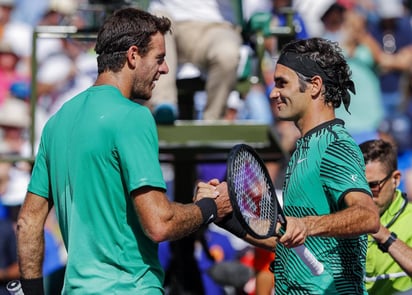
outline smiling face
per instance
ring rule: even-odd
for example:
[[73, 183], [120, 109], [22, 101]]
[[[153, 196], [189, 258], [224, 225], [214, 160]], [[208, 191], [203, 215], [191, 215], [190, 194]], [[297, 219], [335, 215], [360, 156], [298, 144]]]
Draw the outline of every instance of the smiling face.
[[157, 81], [162, 74], [168, 74], [169, 69], [165, 60], [165, 53], [166, 55], [164, 36], [160, 33], [158, 33], [154, 35], [153, 34], [151, 43], [150, 48], [146, 55], [140, 57], [138, 64], [135, 69], [133, 80], [133, 86], [131, 94], [131, 99], [138, 99], [149, 100], [152, 95], [152, 91], [155, 86], [155, 81]]
[[270, 94], [270, 98], [274, 101], [273, 105], [275, 114], [280, 120], [294, 121], [296, 122], [304, 116], [309, 104], [311, 100], [311, 95], [306, 91], [308, 90], [303, 91], [296, 72], [289, 68], [281, 64], [277, 64], [274, 75], [274, 79], [275, 85]]

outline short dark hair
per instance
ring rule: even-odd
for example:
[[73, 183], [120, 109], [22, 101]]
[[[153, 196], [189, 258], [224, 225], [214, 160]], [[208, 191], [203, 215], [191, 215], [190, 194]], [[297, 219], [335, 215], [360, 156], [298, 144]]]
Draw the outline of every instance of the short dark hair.
[[392, 144], [381, 139], [371, 140], [363, 142], [359, 146], [363, 154], [364, 159], [366, 164], [370, 162], [379, 162], [383, 164], [386, 170], [386, 173], [397, 170], [398, 163], [397, 156], [397, 152], [396, 148]]
[[289, 53], [295, 54], [301, 58], [310, 60], [317, 64], [317, 68], [322, 71], [322, 75], [332, 82], [325, 83], [325, 78], [324, 81], [324, 93], [326, 103], [331, 103], [336, 109], [343, 103], [347, 111], [350, 104], [350, 96], [348, 92], [348, 89], [354, 92], [354, 86], [351, 77], [351, 71], [342, 52], [342, 50], [336, 42], [321, 38], [310, 38], [308, 39], [292, 41], [284, 46], [281, 51], [281, 55]]
[[159, 32], [165, 34], [170, 31], [171, 23], [169, 19], [165, 17], [158, 17], [147, 12], [139, 9], [129, 7], [117, 10], [110, 16], [106, 20], [100, 29], [96, 40], [95, 51], [98, 55], [97, 61], [99, 74], [105, 71], [109, 71], [118, 72], [124, 65], [126, 61], [126, 53], [130, 46], [137, 45], [140, 56], [145, 56], [150, 49], [150, 43], [153, 35]]

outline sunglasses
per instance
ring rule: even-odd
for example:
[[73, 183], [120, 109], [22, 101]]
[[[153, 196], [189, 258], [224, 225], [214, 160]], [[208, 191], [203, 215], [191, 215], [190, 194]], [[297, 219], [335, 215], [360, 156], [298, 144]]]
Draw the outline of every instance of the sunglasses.
[[369, 188], [370, 186], [371, 191], [379, 193], [382, 188], [387, 181], [391, 178], [392, 174], [395, 171], [391, 171], [386, 177], [381, 180], [376, 181], [368, 182]]

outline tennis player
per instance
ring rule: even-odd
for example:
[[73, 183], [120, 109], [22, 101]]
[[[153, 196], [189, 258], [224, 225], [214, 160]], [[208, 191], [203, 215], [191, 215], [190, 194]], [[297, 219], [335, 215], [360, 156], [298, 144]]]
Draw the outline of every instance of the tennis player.
[[165, 59], [165, 47], [164, 36], [170, 29], [170, 21], [133, 8], [125, 8], [116, 12], [106, 20], [98, 34], [95, 50], [98, 55], [98, 76], [95, 84], [66, 103], [48, 122], [44, 128], [27, 195], [19, 216], [17, 225], [18, 251], [22, 285], [25, 295], [43, 294], [42, 265], [44, 253], [44, 237], [43, 226], [51, 207], [55, 206], [58, 220], [68, 255], [63, 294], [130, 294], [149, 295], [163, 294], [163, 272], [158, 257], [158, 241], [178, 239], [232, 211], [224, 182], [220, 185], [217, 180], [198, 184], [193, 204], [181, 204], [169, 201], [165, 193], [166, 186], [162, 176], [158, 155], [158, 142], [156, 125], [149, 109], [135, 102], [136, 99], [148, 100], [159, 77], [169, 71]]
[[[288, 164], [283, 190], [283, 202], [288, 224], [277, 245], [274, 269], [275, 275], [275, 291], [276, 295], [289, 294], [367, 294], [363, 281], [367, 243], [367, 233], [375, 233], [379, 228], [379, 215], [373, 204], [369, 187], [365, 175], [365, 166], [360, 149], [345, 129], [344, 122], [335, 117], [335, 109], [343, 105], [347, 111], [350, 104], [350, 92], [355, 92], [354, 84], [350, 78], [350, 70], [339, 48], [336, 44], [321, 38], [313, 38], [289, 43], [282, 50], [276, 65], [274, 76], [275, 85], [269, 97], [274, 101], [274, 113], [281, 120], [293, 121], [302, 134]], [[319, 276], [313, 276], [291, 248], [304, 243], [325, 267], [325, 271]]]

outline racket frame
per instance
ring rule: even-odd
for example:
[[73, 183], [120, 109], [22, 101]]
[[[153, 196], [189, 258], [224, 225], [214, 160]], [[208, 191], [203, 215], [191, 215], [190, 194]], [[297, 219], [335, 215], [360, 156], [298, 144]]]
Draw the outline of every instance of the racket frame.
[[[260, 239], [264, 239], [275, 235], [277, 222], [280, 222], [283, 228], [286, 228], [286, 218], [280, 205], [273, 183], [267, 170], [266, 166], [255, 150], [251, 147], [245, 144], [238, 144], [233, 147], [229, 153], [227, 164], [227, 180], [229, 196], [233, 209], [235, 215], [248, 233], [255, 238]], [[272, 208], [274, 212], [273, 216], [277, 216], [270, 221], [270, 226], [267, 234], [263, 235], [256, 233], [248, 224], [242, 214], [238, 203], [234, 186], [234, 179], [233, 166], [235, 162], [235, 159], [242, 150], [246, 150], [260, 165], [264, 175], [271, 194]], [[307, 266], [313, 275], [317, 276], [322, 274], [324, 270], [323, 264], [319, 262], [315, 256], [307, 249], [305, 245], [300, 245], [300, 246], [293, 248], [293, 250]]]
[[[238, 144], [233, 147], [229, 153], [227, 163], [227, 178], [228, 190], [231, 203], [235, 215], [239, 221], [244, 227], [248, 234], [252, 236], [257, 239], [263, 239], [271, 237], [275, 235], [276, 227], [277, 222], [284, 222], [286, 225], [286, 219], [282, 216], [278, 216], [283, 214], [282, 210], [278, 201], [275, 189], [265, 164], [254, 149], [248, 145], [244, 144]], [[254, 231], [250, 226], [245, 219], [242, 214], [237, 200], [235, 187], [234, 186], [234, 168], [235, 160], [240, 152], [244, 151], [244, 150], [252, 156], [258, 163], [263, 172], [269, 190], [271, 195], [271, 209], [275, 213], [272, 215], [277, 217], [270, 220], [270, 225], [267, 234], [262, 235]]]

